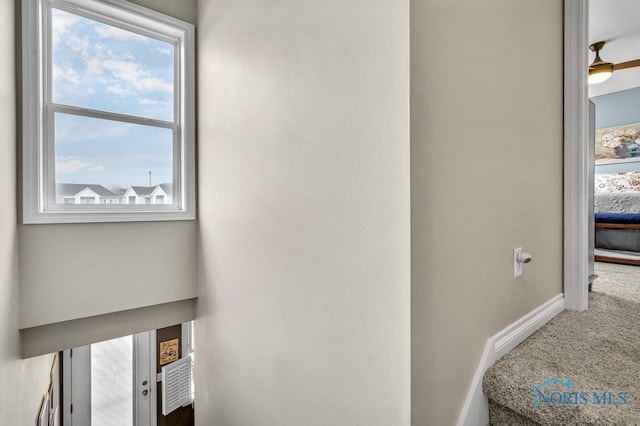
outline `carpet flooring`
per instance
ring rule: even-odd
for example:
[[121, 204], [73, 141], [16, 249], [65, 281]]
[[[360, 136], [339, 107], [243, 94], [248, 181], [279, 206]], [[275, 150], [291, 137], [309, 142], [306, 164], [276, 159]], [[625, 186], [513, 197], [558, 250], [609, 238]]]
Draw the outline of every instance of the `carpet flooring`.
[[[640, 304], [635, 302], [595, 291], [596, 285], [589, 297], [590, 308], [585, 312], [564, 311], [487, 370], [483, 383], [483, 390], [493, 406], [500, 411], [491, 416], [492, 425], [528, 424], [557, 425], [640, 425]], [[552, 378], [556, 378], [565, 384], [552, 383], [541, 387], [539, 391], [551, 399], [540, 401], [536, 406], [534, 387]]]
[[640, 266], [599, 262], [595, 262], [594, 271], [598, 276], [593, 285], [592, 290], [598, 292], [631, 300], [640, 303]]
[[503, 406], [492, 401], [489, 401], [490, 425], [527, 426], [536, 426], [540, 423], [536, 423], [529, 419]]

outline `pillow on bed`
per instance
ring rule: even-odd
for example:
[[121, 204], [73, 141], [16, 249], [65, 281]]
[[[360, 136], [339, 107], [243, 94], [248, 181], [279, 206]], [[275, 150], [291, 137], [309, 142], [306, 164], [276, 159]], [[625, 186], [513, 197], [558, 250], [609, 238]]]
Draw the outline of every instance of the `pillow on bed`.
[[633, 172], [612, 174], [595, 174], [595, 193], [597, 194], [601, 193], [624, 192], [640, 192], [640, 171]]

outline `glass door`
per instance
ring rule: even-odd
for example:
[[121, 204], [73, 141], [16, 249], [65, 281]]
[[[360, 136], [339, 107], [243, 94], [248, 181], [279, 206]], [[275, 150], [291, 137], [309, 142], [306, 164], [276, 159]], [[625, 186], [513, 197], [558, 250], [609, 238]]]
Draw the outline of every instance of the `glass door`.
[[147, 332], [118, 338], [64, 351], [63, 356], [63, 426], [154, 426], [156, 422], [155, 394], [156, 390], [155, 361], [155, 332]]
[[134, 366], [133, 336], [124, 337], [90, 345], [91, 409], [91, 426], [134, 426], [133, 392]]

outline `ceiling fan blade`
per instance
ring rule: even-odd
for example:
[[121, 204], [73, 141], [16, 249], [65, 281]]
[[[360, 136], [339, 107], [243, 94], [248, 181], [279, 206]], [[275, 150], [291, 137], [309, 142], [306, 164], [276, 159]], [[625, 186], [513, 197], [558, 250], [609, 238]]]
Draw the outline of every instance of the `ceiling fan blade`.
[[614, 71], [625, 69], [629, 68], [638, 67], [640, 66], [640, 59], [635, 59], [637, 60], [633, 60], [625, 62], [614, 64]]

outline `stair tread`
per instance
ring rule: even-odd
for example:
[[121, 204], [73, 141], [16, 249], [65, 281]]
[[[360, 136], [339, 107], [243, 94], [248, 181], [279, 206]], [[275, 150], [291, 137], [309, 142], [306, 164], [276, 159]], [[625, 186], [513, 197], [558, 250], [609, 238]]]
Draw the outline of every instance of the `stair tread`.
[[490, 425], [495, 426], [535, 426], [539, 424], [524, 416], [508, 408], [496, 403], [493, 401], [489, 401]]
[[[490, 400], [540, 424], [549, 425], [605, 425], [640, 424], [640, 304], [594, 292], [590, 296], [590, 308], [584, 312], [565, 311], [559, 315], [487, 370], [483, 382], [483, 391]], [[544, 395], [553, 399], [534, 404], [534, 388], [552, 378], [556, 378], [558, 383], [548, 383], [537, 389]], [[626, 403], [622, 404], [623, 400], [617, 392], [626, 392]], [[607, 393], [603, 398], [603, 392], [613, 392], [609, 400]]]

